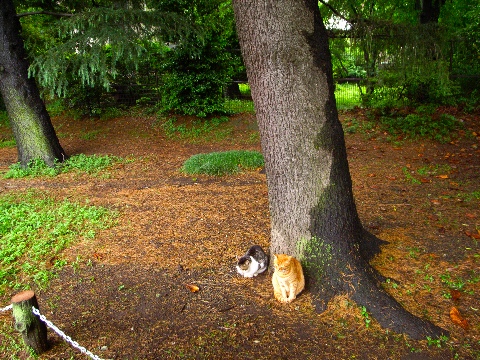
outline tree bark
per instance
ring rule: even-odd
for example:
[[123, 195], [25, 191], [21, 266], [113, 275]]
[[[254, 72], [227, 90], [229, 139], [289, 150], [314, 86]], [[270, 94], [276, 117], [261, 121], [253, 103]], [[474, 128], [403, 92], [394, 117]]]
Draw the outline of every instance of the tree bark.
[[327, 34], [315, 0], [233, 0], [238, 34], [257, 115], [266, 170], [271, 221], [271, 253], [286, 253], [298, 257], [301, 261], [318, 311], [323, 311], [331, 298], [336, 294], [347, 293], [360, 305], [365, 306], [382, 326], [418, 338], [443, 334], [443, 329], [412, 315], [382, 289], [380, 282], [382, 278], [367, 262], [378, 251], [381, 241], [364, 230], [357, 213], [353, 195], [343, 131], [335, 105], [332, 69]]
[[28, 69], [29, 65], [26, 52], [24, 48], [23, 40], [20, 35], [21, 27], [19, 20], [16, 15], [13, 0], [0, 0], [0, 91], [7, 110], [17, 146], [19, 162], [25, 167], [32, 159], [43, 159], [48, 166], [53, 166], [56, 161], [63, 161], [66, 157], [65, 153], [60, 144], [34, 79], [28, 77]]

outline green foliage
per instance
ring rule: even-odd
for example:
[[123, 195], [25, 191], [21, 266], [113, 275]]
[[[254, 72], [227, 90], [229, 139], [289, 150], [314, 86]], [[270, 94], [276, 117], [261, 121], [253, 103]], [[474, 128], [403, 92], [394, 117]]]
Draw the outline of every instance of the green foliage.
[[235, 75], [243, 72], [244, 68], [239, 54], [231, 49], [239, 48], [236, 36], [233, 11], [230, 1], [216, 0], [198, 0], [193, 3], [189, 2], [167, 1], [166, 6], [170, 3], [171, 8], [188, 15], [190, 21], [202, 29], [203, 41], [199, 41], [197, 37], [187, 37], [183, 43], [171, 47], [170, 51], [166, 53], [165, 61], [162, 67], [161, 108], [164, 112], [172, 112], [180, 114], [204, 117], [213, 114], [225, 114], [223, 90]]
[[181, 15], [170, 12], [159, 11], [153, 8], [146, 11], [140, 6], [114, 7], [112, 3], [112, 8], [104, 7], [93, 7], [83, 9], [72, 16], [64, 19], [58, 23], [60, 37], [56, 46], [51, 47], [43, 53], [36, 56], [31, 66], [30, 71], [43, 86], [60, 96], [68, 93], [70, 83], [78, 80], [82, 86], [93, 88], [99, 85], [109, 90], [112, 80], [119, 74], [117, 66], [119, 63], [128, 64], [128, 68], [137, 68], [145, 51], [145, 47], [141, 40], [154, 38], [160, 42], [163, 38], [173, 41], [178, 41], [193, 30], [192, 25]]
[[114, 215], [104, 208], [92, 206], [85, 206], [65, 200], [60, 202], [43, 194], [34, 192], [10, 194], [0, 197], [0, 296], [4, 295], [8, 290], [29, 288], [34, 282], [37, 286], [44, 287], [56, 272], [67, 263], [61, 259], [61, 252], [79, 237], [93, 238], [97, 230], [111, 226]]
[[[378, 2], [354, 0], [346, 2], [339, 0], [330, 0], [327, 5], [321, 4], [320, 9], [332, 32], [338, 35], [330, 43], [334, 77], [360, 77], [365, 79], [366, 91], [363, 95], [364, 105], [372, 107], [395, 107], [422, 103], [451, 104], [463, 103], [477, 87], [480, 68], [478, 60], [480, 52], [479, 39], [480, 18], [478, 8], [465, 0], [453, 2], [441, 2], [439, 6], [441, 10], [439, 18], [426, 24], [420, 22], [419, 9], [416, 3], [393, 0]], [[348, 20], [343, 30], [330, 26], [341, 18]]]
[[5, 111], [1, 111], [0, 109], [0, 126], [10, 126], [9, 124], [9, 120], [8, 113]]
[[447, 336], [443, 335], [438, 338], [432, 338], [428, 336], [426, 337], [428, 346], [432, 346], [440, 348], [446, 345], [449, 339]]
[[19, 178], [28, 177], [51, 176], [56, 176], [59, 172], [58, 167], [50, 167], [41, 159], [33, 159], [28, 163], [27, 167], [23, 167], [20, 163], [16, 163], [10, 166], [8, 171], [4, 176], [4, 178]]
[[161, 107], [164, 112], [171, 112], [186, 115], [194, 115], [200, 117], [205, 117], [211, 114], [225, 114], [224, 101], [222, 91], [223, 86], [228, 82], [228, 78], [219, 77], [215, 71], [206, 70], [206, 71], [193, 70], [197, 73], [189, 72], [187, 69], [183, 70], [172, 68], [168, 74], [164, 75], [163, 80], [164, 85], [162, 88]]
[[364, 320], [365, 326], [367, 328], [369, 328], [371, 324], [371, 319], [367, 310], [365, 306], [362, 306], [361, 309], [361, 314]]
[[27, 167], [22, 167], [20, 163], [17, 163], [10, 166], [8, 171], [4, 175], [5, 178], [21, 178], [28, 177], [53, 176], [70, 171], [85, 172], [89, 174], [96, 174], [114, 164], [122, 160], [120, 157], [106, 155], [104, 156], [79, 154], [73, 156], [61, 163], [56, 163], [54, 167], [49, 167], [43, 160], [39, 159], [31, 160]]
[[403, 167], [402, 170], [402, 171], [405, 176], [406, 180], [412, 183], [413, 184], [421, 184], [421, 181], [417, 179], [413, 176], [411, 172], [407, 167]]
[[416, 112], [405, 116], [397, 115], [384, 116], [380, 117], [380, 123], [383, 129], [391, 135], [413, 140], [421, 138], [427, 138], [443, 142], [447, 142], [457, 135], [456, 132], [463, 128], [463, 124], [453, 116], [448, 114], [442, 114], [438, 117], [422, 113]]
[[335, 97], [338, 110], [339, 109], [350, 109], [355, 107], [361, 105], [361, 95], [365, 90], [365, 88], [353, 83], [345, 83], [341, 84], [335, 84]]
[[106, 169], [116, 163], [125, 161], [119, 157], [108, 155], [103, 156], [95, 155], [91, 155], [79, 154], [71, 157], [64, 162], [61, 167], [62, 172], [74, 171], [81, 172], [85, 172], [89, 174], [97, 174], [101, 171]]
[[185, 161], [180, 171], [190, 175], [201, 174], [214, 175], [219, 176], [233, 174], [243, 170], [252, 170], [260, 168], [264, 166], [264, 162], [263, 155], [256, 151], [240, 151], [232, 150], [234, 151], [217, 152], [205, 154], [198, 154], [194, 155]]
[[0, 140], [0, 148], [13, 147], [17, 146], [16, 145], [16, 141], [13, 139], [8, 139], [4, 140]]
[[[11, 147], [15, 146], [16, 142], [14, 138], [10, 136], [5, 136], [0, 137], [0, 148]], [[6, 111], [1, 111], [0, 109], [0, 127], [10, 128], [10, 125], [8, 115]]]

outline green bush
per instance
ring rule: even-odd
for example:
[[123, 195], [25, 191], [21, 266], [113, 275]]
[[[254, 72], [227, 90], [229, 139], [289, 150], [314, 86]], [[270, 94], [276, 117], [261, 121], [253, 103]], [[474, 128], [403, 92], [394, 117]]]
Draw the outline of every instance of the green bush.
[[206, 154], [198, 154], [194, 155], [184, 162], [181, 171], [189, 175], [200, 174], [214, 175], [218, 176], [237, 173], [242, 170], [251, 170], [260, 168], [264, 166], [264, 162], [263, 155], [256, 151], [240, 151], [232, 150], [232, 151], [208, 153]]
[[173, 70], [163, 77], [163, 82], [161, 100], [161, 109], [165, 112], [171, 112], [186, 115], [194, 115], [200, 117], [205, 117], [211, 114], [226, 114], [222, 90], [229, 79], [220, 77], [215, 72], [209, 71], [194, 73], [177, 69]]

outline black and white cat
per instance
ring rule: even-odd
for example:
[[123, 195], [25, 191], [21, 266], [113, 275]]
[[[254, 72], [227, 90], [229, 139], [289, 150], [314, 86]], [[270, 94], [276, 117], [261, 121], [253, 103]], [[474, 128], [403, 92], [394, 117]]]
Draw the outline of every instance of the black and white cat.
[[241, 275], [245, 277], [253, 277], [263, 272], [267, 269], [268, 265], [268, 257], [263, 250], [259, 245], [255, 245], [250, 247], [244, 256], [238, 258], [238, 262], [236, 268], [237, 272]]

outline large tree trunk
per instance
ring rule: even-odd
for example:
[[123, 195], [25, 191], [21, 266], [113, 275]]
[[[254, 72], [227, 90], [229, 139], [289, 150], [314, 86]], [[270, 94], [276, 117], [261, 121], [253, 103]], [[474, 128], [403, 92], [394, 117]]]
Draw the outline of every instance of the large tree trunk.
[[301, 259], [318, 312], [323, 311], [328, 301], [336, 294], [348, 293], [357, 304], [362, 305], [385, 327], [418, 338], [441, 335], [443, 330], [411, 314], [383, 290], [380, 284], [381, 277], [369, 264], [368, 260], [379, 248], [380, 241], [364, 230], [358, 216], [353, 196], [343, 131], [338, 118], [334, 96], [332, 71], [327, 34], [315, 0], [234, 0], [237, 29], [258, 119], [267, 178], [271, 220], [271, 253], [285, 253], [295, 255]]
[[28, 62], [22, 39], [20, 35], [21, 26], [16, 14], [12, 0], [0, 0], [0, 89], [9, 117], [13, 132], [17, 145], [19, 160], [24, 167], [31, 160], [39, 158], [44, 160], [49, 166], [53, 166], [55, 160], [61, 161], [65, 160], [65, 154], [59, 142], [46, 109], [33, 78], [28, 78]]

